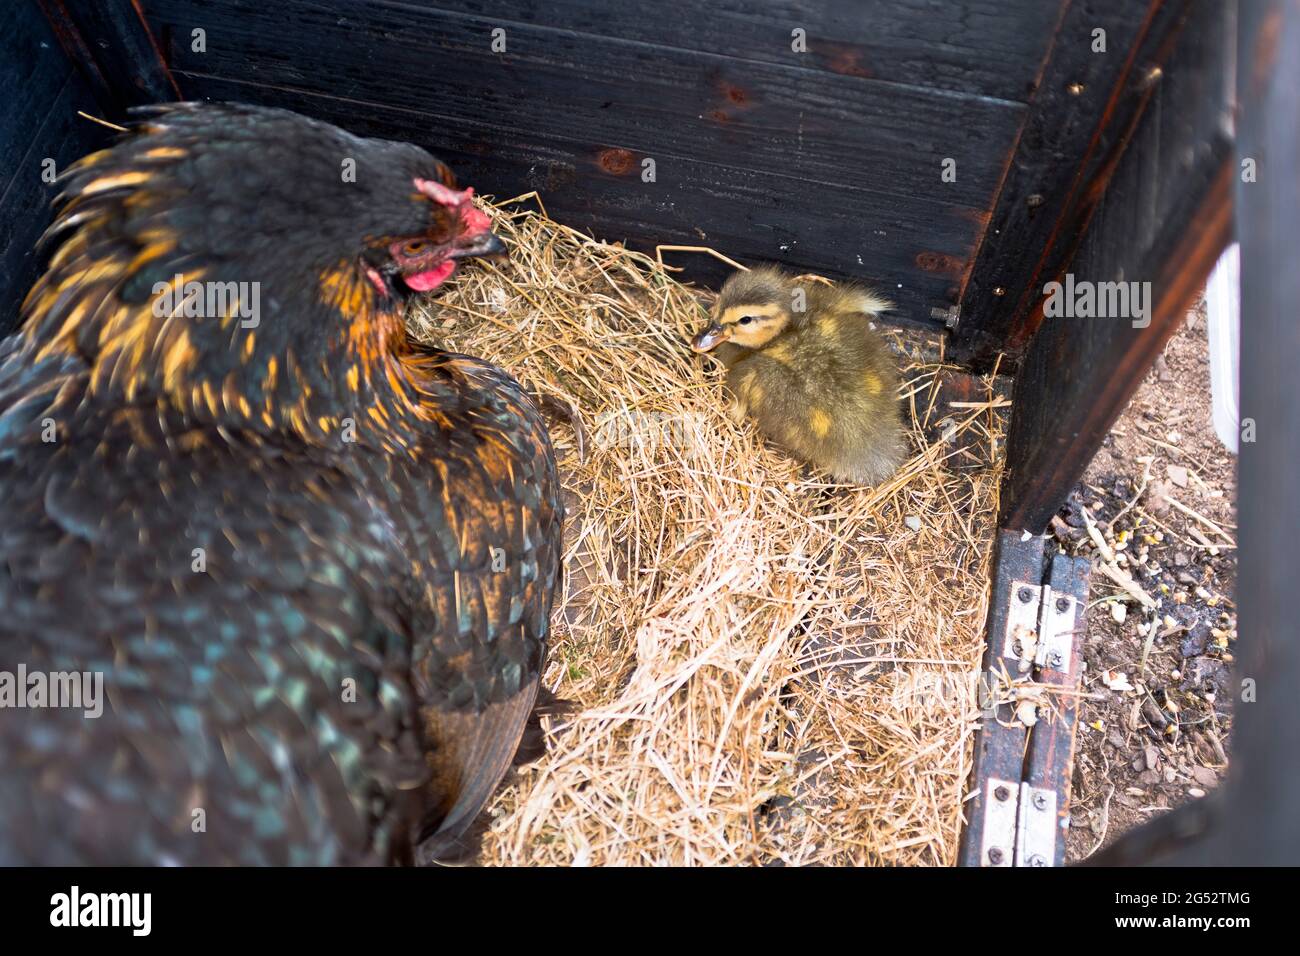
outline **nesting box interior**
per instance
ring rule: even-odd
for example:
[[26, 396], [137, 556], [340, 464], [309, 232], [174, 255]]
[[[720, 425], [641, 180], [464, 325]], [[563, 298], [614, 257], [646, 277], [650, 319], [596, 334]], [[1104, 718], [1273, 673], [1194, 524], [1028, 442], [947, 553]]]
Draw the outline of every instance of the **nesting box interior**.
[[989, 382], [968, 383], [940, 362], [934, 334], [891, 334], [900, 365], [909, 458], [895, 476], [872, 488], [838, 486], [809, 471], [728, 414], [718, 370], [685, 345], [709, 297], [677, 281], [648, 256], [596, 241], [541, 214], [531, 198], [494, 209], [495, 229], [512, 247], [510, 262], [471, 274], [413, 310], [411, 328], [436, 346], [487, 357], [572, 416], [551, 422], [566, 499], [566, 576], [546, 684], [578, 707], [557, 729], [550, 751], [503, 793], [484, 845], [484, 860], [502, 864], [951, 863], [955, 858], [978, 704], [976, 689], [1006, 403]]
[[[1053, 825], [1067, 814], [1072, 713], [1063, 705], [1041, 731], [1015, 724], [1015, 699], [997, 699], [993, 712], [1014, 729], [973, 738], [981, 703], [973, 698], [946, 712], [852, 725], [915, 664], [1004, 674], [1023, 662], [1006, 637], [1015, 590], [1028, 584], [1075, 610], [1086, 600], [1086, 567], [1045, 554], [1041, 534], [1231, 236], [1236, 6], [1205, 0], [786, 0], [659, 3], [654, 9], [584, 0], [379, 0], [198, 3], [194, 0], [31, 0], [0, 11], [0, 57], [15, 64], [0, 102], [0, 328], [8, 330], [41, 263], [34, 251], [55, 189], [41, 174], [45, 159], [58, 171], [113, 135], [78, 112], [117, 122], [133, 104], [182, 99], [236, 100], [290, 108], [359, 134], [416, 142], [450, 164], [463, 182], [500, 200], [536, 192], [548, 215], [508, 204], [494, 214], [538, 253], [453, 291], [417, 324], [422, 334], [493, 357], [597, 419], [613, 410], [573, 360], [595, 361], [602, 344], [644, 348], [649, 365], [619, 359], [611, 395], [652, 414], [656, 392], [707, 417], [717, 383], [681, 345], [699, 300], [678, 279], [715, 287], [726, 267], [704, 253], [665, 251], [671, 277], [648, 258], [659, 245], [708, 247], [734, 259], [870, 283], [892, 298], [916, 453], [896, 485], [837, 499], [726, 424], [713, 424], [708, 468], [639, 451], [593, 471], [569, 444], [578, 529], [616, 564], [582, 572], [599, 599], [638, 608], [638, 620], [600, 618], [604, 663], [576, 644], [562, 653], [562, 680], [588, 695], [590, 729], [505, 803], [495, 851], [501, 861], [588, 859], [629, 862], [900, 861], [1005, 865], [1028, 858], [991, 809], [996, 779], [1053, 793]], [[1044, 317], [1044, 285], [1068, 272], [1096, 281], [1142, 277], [1156, 286], [1147, 323], [1073, 324]], [[958, 600], [911, 594], [920, 625], [909, 634], [906, 610], [860, 584], [907, 550], [944, 568]], [[716, 608], [685, 573], [657, 592], [646, 546], [659, 519], [664, 569], [690, 555], [740, 570]], [[792, 803], [895, 820], [896, 825], [807, 831], [789, 823]], [[725, 544], [707, 522], [740, 521], [760, 509], [768, 525], [748, 527], [733, 553], [699, 553], [700, 543]], [[975, 469], [954, 469], [941, 421], [979, 432]], [[1068, 638], [1058, 666], [1036, 661], [1027, 681], [1070, 687], [1079, 674]], [[641, 480], [659, 496], [698, 495], [688, 514], [644, 508], [631, 492]], [[812, 797], [807, 787], [838, 760], [857, 774]], [[941, 511], [947, 516], [929, 543], [903, 520]], [[807, 693], [827, 655], [851, 677]], [[876, 643], [848, 662], [815, 642], [838, 641]], [[658, 844], [619, 839], [649, 820], [666, 829]], [[719, 717], [702, 728], [680, 706], [679, 692]], [[619, 757], [659, 780], [605, 777]], [[655, 720], [680, 720], [671, 742], [641, 732]], [[570, 305], [567, 325], [547, 330], [545, 306]], [[535, 267], [556, 255], [551, 291]], [[780, 646], [799, 624], [804, 654]], [[624, 796], [588, 799], [603, 779]], [[990, 373], [1013, 376], [1010, 404]], [[617, 753], [615, 724], [638, 745]], [[696, 628], [692, 639], [673, 644], [673, 628]], [[789, 583], [805, 571], [820, 593]], [[778, 557], [773, 542], [810, 548]], [[760, 838], [756, 814], [775, 818]], [[728, 454], [745, 464], [728, 477]]]

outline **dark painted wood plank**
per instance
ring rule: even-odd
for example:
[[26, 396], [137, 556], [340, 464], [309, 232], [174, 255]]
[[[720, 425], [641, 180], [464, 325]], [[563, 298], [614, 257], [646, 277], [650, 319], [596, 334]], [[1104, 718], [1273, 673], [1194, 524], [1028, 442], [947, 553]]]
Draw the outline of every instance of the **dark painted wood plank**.
[[[959, 324], [953, 333], [952, 350], [955, 360], [985, 370], [1004, 352], [1003, 368], [1013, 367], [1042, 316], [1033, 308], [1042, 300], [1044, 286], [1069, 261], [1135, 121], [1157, 88], [1152, 74], [1163, 67], [1188, 8], [1188, 0], [1119, 0], [1115, 2], [1070, 4], [1063, 19], [974, 266], [963, 294]], [[1106, 30], [1106, 53], [1093, 52], [1093, 30]]]
[[[786, 189], [781, 178], [686, 160], [661, 160], [655, 185], [640, 183], [640, 156], [602, 157], [566, 141], [525, 138], [468, 123], [427, 125], [397, 110], [376, 106], [360, 112], [351, 102], [177, 72], [187, 97], [241, 100], [291, 108], [336, 123], [358, 134], [410, 139], [449, 163], [464, 182], [502, 198], [537, 189], [554, 217], [608, 241], [628, 241], [631, 246], [651, 252], [656, 243], [707, 244], [747, 261], [778, 260], [798, 269], [870, 281], [899, 304], [893, 320], [937, 329], [929, 310], [945, 306], [955, 292], [955, 275], [971, 252], [975, 226], [962, 211], [928, 206], [923, 214], [903, 200], [842, 188], [820, 188], [816, 205]], [[667, 261], [687, 267], [682, 277], [714, 285], [729, 270], [705, 255], [668, 255]]]
[[[844, 0], [718, 0], [703, 5], [695, 0], [665, 0], [654, 5], [653, 16], [642, 5], [584, 0], [424, 0], [421, 5], [481, 17], [504, 25], [520, 23], [758, 61], [1023, 102], [1028, 99], [1058, 13], [1057, 3], [1038, 0]], [[807, 53], [791, 50], [791, 30], [801, 27], [806, 33]]]
[[36, 6], [31, 3], [17, 3], [0, 6], [0, 95], [0, 196], [4, 195], [10, 183], [18, 173], [19, 160], [27, 153], [39, 125], [50, 112], [72, 70], [53, 33]]
[[1229, 130], [1234, 6], [1197, 0], [1159, 86], [1093, 215], [1085, 241], [1067, 268], [1078, 280], [1151, 282], [1148, 323], [1143, 329], [1128, 317], [1046, 318], [1032, 341], [1015, 382], [1000, 526], [1040, 533], [1078, 479], [1161, 348], [1180, 324], [1231, 233], [1231, 156]]
[[6, 65], [0, 77], [4, 95], [0, 95], [0, 335], [6, 334], [16, 324], [18, 307], [41, 267], [32, 247], [51, 219], [50, 203], [56, 188], [42, 178], [46, 160], [53, 160], [56, 173], [106, 140], [106, 130], [75, 115], [77, 110], [95, 111], [96, 107], [82, 81], [65, 56], [51, 28], [35, 3], [18, 3], [0, 9], [0, 60]]
[[[1012, 705], [1002, 705], [983, 717], [976, 733], [969, 796], [965, 804], [965, 824], [959, 851], [959, 866], [1011, 865], [1012, 846], [996, 860], [989, 860], [983, 846], [985, 813], [990, 793], [989, 780], [1004, 780], [1014, 792], [1022, 779], [1027, 729], [1015, 719]], [[1009, 627], [1008, 609], [1021, 585], [1028, 583], [1036, 588], [1043, 576], [1044, 539], [1039, 536], [1026, 537], [1014, 532], [999, 530], [995, 547], [992, 588], [986, 630], [986, 647], [981, 669], [983, 688], [998, 688], [1002, 682], [1002, 675], [1019, 676], [1017, 658], [1004, 655]], [[1018, 791], [1004, 797], [1010, 800], [1018, 798]]]
[[[1255, 425], [1255, 440], [1240, 443], [1238, 510], [1239, 570], [1237, 588], [1240, 638], [1235, 648], [1237, 655], [1232, 763], [1226, 783], [1208, 798], [1193, 802], [1126, 835], [1089, 861], [1105, 865], [1124, 865], [1139, 861], [1173, 865], [1294, 866], [1300, 858], [1300, 766], [1294, 757], [1300, 750], [1300, 651], [1295, 622], [1295, 543], [1300, 530], [1300, 499], [1296, 494], [1295, 467], [1300, 458], [1300, 395], [1295, 371], [1300, 365], [1300, 325], [1296, 320], [1296, 303], [1300, 301], [1300, 272], [1294, 264], [1295, 230], [1300, 218], [1300, 181], [1295, 174], [1295, 157], [1300, 154], [1300, 5], [1293, 0], [1255, 0], [1242, 6], [1236, 71], [1240, 98], [1236, 172], [1245, 159], [1257, 166], [1255, 183], [1234, 176], [1241, 273], [1241, 414]], [[1245, 699], [1243, 682], [1254, 681], [1254, 693]]]
[[176, 99], [179, 92], [135, 0], [37, 0], [52, 26], [68, 58], [78, 69], [102, 110], [113, 118], [120, 118], [128, 106]]
[[1300, 4], [1294, 1], [1247, 4], [1238, 58], [1238, 85], [1241, 92], [1239, 160], [1253, 159], [1259, 171], [1255, 184], [1236, 179], [1241, 262], [1241, 409], [1256, 425], [1256, 440], [1240, 445], [1238, 606], [1240, 631], [1238, 677], [1257, 681], [1256, 702], [1237, 705], [1231, 769], [1226, 796], [1237, 820], [1220, 837], [1235, 862], [1258, 865], [1300, 862], [1300, 767], [1294, 758], [1300, 749], [1300, 641], [1297, 637], [1294, 570], [1295, 543], [1300, 532], [1300, 499], [1296, 494], [1295, 468], [1300, 459], [1300, 390], [1295, 379], [1300, 363], [1300, 272], [1295, 263], [1296, 228], [1300, 220], [1300, 178], [1296, 174], [1296, 159], [1300, 154]]
[[55, 169], [60, 171], [80, 157], [107, 144], [112, 135], [110, 131], [78, 116], [77, 110], [92, 112], [97, 106], [77, 75], [73, 73], [41, 122], [31, 130], [26, 153], [15, 165], [13, 182], [0, 200], [0, 223], [5, 224], [0, 239], [0, 337], [16, 327], [19, 305], [39, 273], [42, 261], [33, 247], [52, 219], [51, 202], [58, 188], [42, 180], [42, 162], [48, 158], [55, 160]]
[[[1067, 692], [1051, 698], [1052, 706], [1044, 711], [1040, 708], [1040, 719], [1030, 731], [1024, 780], [1033, 787], [1054, 792], [1056, 796], [1053, 823], [1056, 835], [1054, 858], [1047, 862], [1058, 867], [1065, 864], [1066, 833], [1069, 823], [1071, 781], [1078, 714], [1078, 697], [1071, 695], [1079, 689], [1083, 662], [1082, 650], [1086, 633], [1086, 609], [1089, 592], [1090, 559], [1053, 555], [1048, 581], [1054, 601], [1066, 596], [1074, 599], [1074, 630], [1068, 672], [1042, 668], [1037, 675], [1037, 682]], [[1022, 813], [1043, 812], [1034, 807], [1022, 808]]]
[[[168, 54], [176, 70], [296, 88], [355, 101], [358, 113], [377, 103], [414, 111], [411, 126], [472, 122], [509, 134], [587, 144], [593, 156], [606, 149], [625, 149], [663, 162], [678, 158], [787, 177], [787, 190], [814, 204], [821, 183], [983, 211], [988, 208], [1025, 108], [1021, 105], [834, 74], [522, 25], [509, 28], [505, 54], [490, 51], [491, 20], [407, 5], [294, 0], [268, 5], [258, 0], [237, 0], [199, 12], [189, 0], [149, 0], [150, 18], [174, 30]], [[207, 53], [192, 52], [188, 32], [196, 22], [207, 30]], [[941, 182], [941, 162], [956, 159], [957, 181]]]

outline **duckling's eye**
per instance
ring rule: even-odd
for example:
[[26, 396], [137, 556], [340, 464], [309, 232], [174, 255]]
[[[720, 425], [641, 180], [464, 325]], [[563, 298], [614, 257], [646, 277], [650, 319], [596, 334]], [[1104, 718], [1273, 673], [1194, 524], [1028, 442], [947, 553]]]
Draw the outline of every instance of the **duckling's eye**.
[[748, 325], [758, 320], [755, 316], [748, 316], [743, 316], [738, 319], [738, 324], [743, 325]]

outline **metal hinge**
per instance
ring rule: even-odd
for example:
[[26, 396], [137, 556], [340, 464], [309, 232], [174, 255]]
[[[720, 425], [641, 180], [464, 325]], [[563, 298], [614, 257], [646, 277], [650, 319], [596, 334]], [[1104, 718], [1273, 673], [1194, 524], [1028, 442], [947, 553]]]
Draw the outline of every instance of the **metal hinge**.
[[986, 785], [980, 863], [982, 867], [1053, 866], [1056, 858], [1056, 841], [1058, 837], [1057, 796], [1053, 790], [1034, 787], [1029, 784], [990, 777]]
[[982, 829], [980, 867], [1012, 867], [1017, 843], [1017, 809], [1020, 791], [1020, 783], [990, 777], [986, 784], [983, 806], [984, 815]]
[[1009, 590], [1006, 636], [1002, 657], [1018, 660], [1020, 673], [1026, 673], [1034, 666], [1063, 673], [1070, 673], [1077, 602], [1072, 595], [1052, 591], [1051, 586], [1015, 582]]
[[1055, 863], [1058, 826], [1056, 810], [1057, 796], [1054, 790], [1034, 787], [1027, 783], [1022, 783], [1021, 788], [1016, 829], [1017, 847], [1015, 865], [1032, 867], [1051, 866]]

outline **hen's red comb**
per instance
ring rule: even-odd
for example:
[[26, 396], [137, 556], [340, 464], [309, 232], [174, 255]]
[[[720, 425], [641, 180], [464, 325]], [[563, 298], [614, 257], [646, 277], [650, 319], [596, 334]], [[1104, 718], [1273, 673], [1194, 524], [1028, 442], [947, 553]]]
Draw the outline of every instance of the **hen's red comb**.
[[468, 186], [463, 190], [452, 189], [436, 181], [417, 178], [413, 181], [418, 191], [436, 203], [454, 210], [464, 225], [464, 232], [471, 235], [487, 231], [491, 225], [491, 219], [472, 204], [473, 188]]

